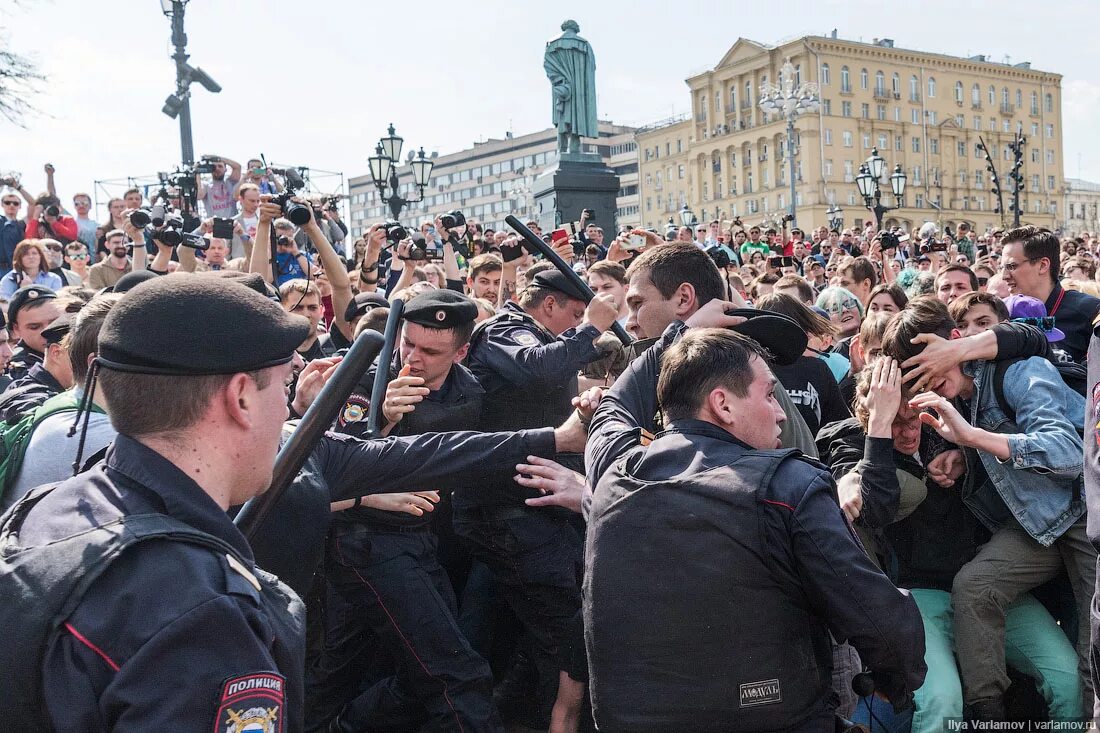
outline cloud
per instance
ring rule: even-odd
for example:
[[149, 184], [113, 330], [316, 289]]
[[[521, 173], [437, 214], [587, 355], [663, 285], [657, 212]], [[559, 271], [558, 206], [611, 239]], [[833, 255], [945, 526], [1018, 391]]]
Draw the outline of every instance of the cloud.
[[1084, 80], [1071, 80], [1063, 83], [1062, 96], [1064, 133], [1063, 138], [1064, 160], [1064, 176], [1100, 182], [1100, 150], [1096, 143], [1096, 133], [1097, 125], [1100, 120], [1100, 82]]

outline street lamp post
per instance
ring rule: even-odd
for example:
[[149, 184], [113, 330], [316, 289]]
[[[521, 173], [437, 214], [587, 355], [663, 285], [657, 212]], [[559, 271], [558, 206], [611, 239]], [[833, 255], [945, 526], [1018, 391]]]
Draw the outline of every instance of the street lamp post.
[[685, 202], [679, 213], [682, 226], [688, 227], [690, 228], [695, 226], [697, 222], [696, 216]]
[[864, 201], [865, 206], [874, 214], [876, 222], [876, 229], [881, 230], [883, 216], [886, 212], [900, 208], [904, 205], [903, 199], [907, 178], [900, 164], [896, 165], [890, 179], [891, 189], [895, 198], [895, 206], [885, 206], [881, 201], [881, 192], [880, 179], [886, 168], [886, 162], [879, 154], [876, 146], [872, 151], [871, 155], [861, 166], [855, 181], [858, 190]]
[[[383, 203], [389, 205], [393, 218], [397, 221], [403, 208], [408, 204], [422, 202], [434, 163], [425, 157], [424, 148], [420, 148], [416, 157], [410, 159], [409, 163], [412, 169], [414, 185], [418, 192], [417, 198], [405, 198], [399, 194], [399, 182], [397, 170], [404, 142], [403, 138], [396, 134], [392, 122], [388, 127], [388, 135], [380, 139], [375, 150], [375, 155], [368, 158], [370, 173]], [[390, 192], [387, 196], [387, 187]]]
[[817, 83], [805, 82], [796, 87], [795, 68], [787, 57], [780, 71], [778, 85], [761, 84], [759, 107], [766, 113], [776, 113], [785, 117], [787, 122], [787, 154], [789, 166], [790, 190], [789, 212], [791, 217], [792, 225], [796, 223], [796, 208], [794, 147], [795, 119], [800, 115], [817, 110], [819, 104]]
[[843, 210], [834, 202], [826, 212], [831, 230], [839, 230], [843, 225]]
[[197, 81], [210, 92], [217, 93], [221, 91], [221, 87], [200, 68], [190, 66], [187, 62], [190, 56], [186, 53], [187, 38], [184, 28], [185, 6], [189, 0], [160, 0], [161, 9], [165, 15], [171, 19], [172, 31], [172, 42], [176, 52], [172, 56], [176, 66], [176, 92], [166, 97], [162, 112], [172, 118], [179, 117], [182, 161], [185, 166], [194, 163], [194, 149], [192, 135], [190, 103], [190, 86], [193, 81]]

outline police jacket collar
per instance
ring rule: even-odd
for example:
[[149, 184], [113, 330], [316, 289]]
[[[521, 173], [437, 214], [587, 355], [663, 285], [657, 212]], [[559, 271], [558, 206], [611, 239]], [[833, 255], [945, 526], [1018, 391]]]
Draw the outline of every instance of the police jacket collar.
[[254, 556], [247, 541], [230, 519], [227, 513], [191, 478], [160, 454], [130, 437], [119, 434], [106, 455], [107, 469], [122, 475], [149, 493], [156, 495], [164, 505], [164, 513], [228, 543], [249, 563], [254, 563]]
[[717, 425], [701, 420], [692, 418], [670, 421], [668, 428], [657, 435], [657, 437], [667, 434], [678, 434], [702, 436], [731, 443], [746, 450], [754, 450], [753, 448]]

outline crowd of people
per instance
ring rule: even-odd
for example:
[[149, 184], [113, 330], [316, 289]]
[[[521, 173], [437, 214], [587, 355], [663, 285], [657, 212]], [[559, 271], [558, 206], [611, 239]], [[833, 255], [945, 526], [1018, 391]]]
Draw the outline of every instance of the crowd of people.
[[[45, 191], [34, 197], [17, 180], [0, 181], [0, 381], [0, 587], [6, 599], [0, 657], [11, 683], [0, 694], [0, 717], [17, 729], [92, 730], [485, 731], [833, 731], [839, 725], [886, 731], [944, 731], [945, 721], [1093, 720], [1096, 697], [1091, 666], [1097, 548], [1085, 525], [1100, 431], [1085, 362], [1100, 310], [1099, 243], [1089, 232], [1070, 239], [1031, 225], [979, 233], [927, 223], [911, 232], [864, 227], [802, 230], [717, 221], [660, 232], [592, 220], [586, 210], [572, 232], [526, 224], [567, 266], [540, 255], [518, 232], [494, 231], [454, 211], [409, 227], [378, 221], [352, 242], [335, 206], [295, 196], [310, 215], [292, 223], [282, 181], [262, 164], [212, 156], [213, 172], [194, 181], [201, 210], [181, 212], [184, 236], [166, 237], [141, 189], [111, 200], [109, 221], [96, 224], [84, 192], [66, 209], [47, 164]], [[276, 453], [365, 332], [384, 332], [398, 301], [403, 305], [396, 349], [361, 373], [265, 529], [249, 543], [231, 520], [240, 506], [268, 489]], [[168, 191], [169, 210], [187, 197]]]

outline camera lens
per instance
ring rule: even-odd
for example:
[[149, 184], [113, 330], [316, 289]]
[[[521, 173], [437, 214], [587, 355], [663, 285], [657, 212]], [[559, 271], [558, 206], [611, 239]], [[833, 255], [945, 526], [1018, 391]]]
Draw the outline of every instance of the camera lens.
[[132, 212], [130, 216], [130, 222], [134, 227], [143, 228], [151, 223], [151, 218], [147, 211], [138, 209]]
[[46, 215], [55, 217], [60, 215], [60, 211], [58, 205], [48, 205], [45, 211]]
[[287, 219], [288, 219], [297, 226], [302, 226], [309, 222], [313, 215], [311, 208], [296, 202], [288, 202], [284, 208], [284, 213]]
[[159, 205], [152, 207], [149, 217], [153, 226], [156, 227], [160, 227], [164, 225], [165, 217], [165, 209], [163, 205]]
[[171, 229], [167, 229], [159, 232], [159, 240], [166, 245], [175, 246], [179, 245], [182, 241], [182, 234], [178, 231]]

